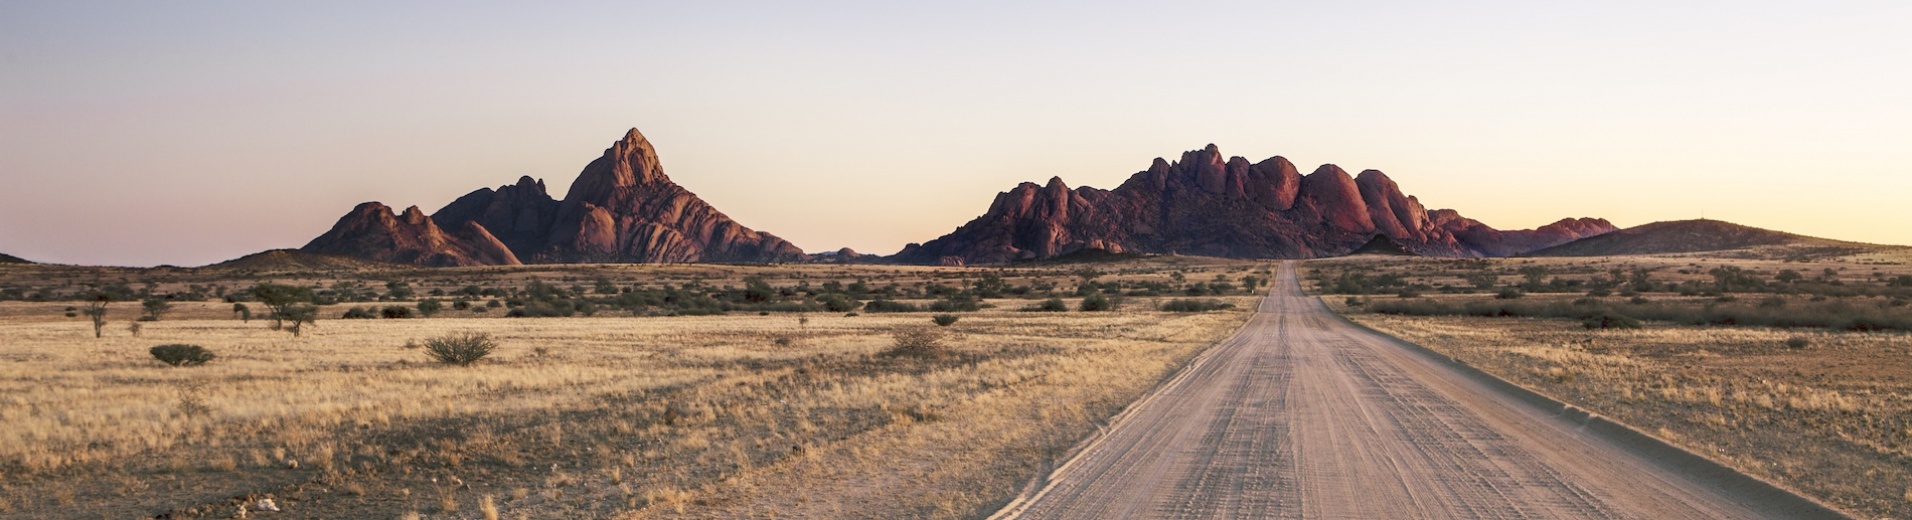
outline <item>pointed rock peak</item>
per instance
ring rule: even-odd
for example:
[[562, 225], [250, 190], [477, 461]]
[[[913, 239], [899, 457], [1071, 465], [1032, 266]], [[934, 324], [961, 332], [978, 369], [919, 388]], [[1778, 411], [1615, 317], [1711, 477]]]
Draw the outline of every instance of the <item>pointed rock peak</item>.
[[1054, 176], [1046, 184], [1045, 188], [1049, 190], [1062, 191], [1067, 191], [1068, 188], [1062, 179], [1058, 176]]
[[1219, 151], [1217, 145], [1210, 143], [1203, 150], [1209, 154], [1219, 156]]
[[649, 147], [648, 141], [642, 133], [636, 128], [634, 127], [629, 129], [625, 135], [621, 140], [622, 143], [635, 144], [642, 143], [644, 147]]
[[1153, 161], [1148, 171], [1151, 173], [1157, 174], [1166, 173], [1171, 167], [1170, 163], [1165, 158], [1157, 157]]
[[586, 166], [565, 196], [565, 201], [607, 201], [616, 189], [636, 186], [668, 184], [669, 180], [663, 172], [656, 152], [642, 134], [633, 128], [624, 137], [605, 150], [603, 156]]
[[535, 188], [542, 192], [544, 187], [543, 182], [527, 175], [522, 177], [514, 184], [517, 186], [523, 188]]
[[1251, 164], [1244, 157], [1238, 156], [1233, 156], [1228, 159], [1226, 164], [1231, 168], [1245, 168]]

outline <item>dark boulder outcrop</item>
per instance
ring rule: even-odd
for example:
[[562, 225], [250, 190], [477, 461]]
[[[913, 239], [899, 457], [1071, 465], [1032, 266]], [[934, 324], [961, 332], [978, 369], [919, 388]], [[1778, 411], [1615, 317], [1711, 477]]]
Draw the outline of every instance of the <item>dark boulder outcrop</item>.
[[1370, 255], [1383, 256], [1414, 256], [1414, 254], [1408, 251], [1398, 243], [1384, 234], [1376, 234], [1369, 242], [1350, 252], [1348, 256]]
[[524, 175], [517, 183], [496, 188], [481, 188], [455, 200], [432, 215], [432, 219], [442, 228], [456, 229], [468, 222], [475, 222], [488, 230], [513, 251], [536, 251], [546, 246], [547, 236], [555, 221], [559, 202], [549, 196], [543, 182]]
[[992, 264], [1053, 257], [1090, 249], [1119, 253], [1169, 253], [1244, 258], [1310, 258], [1348, 254], [1380, 234], [1414, 254], [1447, 257], [1506, 256], [1613, 230], [1611, 225], [1597, 219], [1569, 220], [1536, 230], [1503, 232], [1463, 218], [1449, 210], [1431, 212], [1380, 171], [1368, 170], [1355, 177], [1331, 163], [1302, 176], [1289, 160], [1278, 156], [1254, 164], [1240, 157], [1224, 158], [1214, 145], [1184, 153], [1179, 161], [1158, 160], [1111, 191], [1085, 187], [1070, 189], [1058, 177], [1041, 186], [1027, 182], [999, 195], [984, 214], [936, 240], [907, 246], [894, 257], [901, 262], [948, 265]]

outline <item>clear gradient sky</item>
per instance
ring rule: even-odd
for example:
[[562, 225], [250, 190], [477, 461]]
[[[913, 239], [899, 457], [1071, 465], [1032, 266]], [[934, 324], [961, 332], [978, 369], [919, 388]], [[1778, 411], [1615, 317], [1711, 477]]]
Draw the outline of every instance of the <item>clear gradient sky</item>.
[[656, 144], [668, 175], [745, 225], [779, 234], [810, 252], [847, 247], [883, 254], [939, 236], [981, 213], [998, 191], [1059, 175], [1072, 186], [1112, 187], [1156, 158], [1216, 143], [1224, 154], [1385, 171], [1430, 208], [1451, 208], [1500, 228], [1527, 228], [1571, 216], [1603, 216], [1622, 226], [1700, 216], [1836, 239], [1912, 245], [1912, 2], [1894, 1], [1508, 1], [1442, 2], [760, 2], [157, 2], [9, 1], [0, 3], [0, 251], [38, 261], [117, 265], [201, 265], [271, 248], [299, 247], [360, 201], [436, 209], [469, 190], [539, 176], [560, 196], [580, 169], [632, 126]]

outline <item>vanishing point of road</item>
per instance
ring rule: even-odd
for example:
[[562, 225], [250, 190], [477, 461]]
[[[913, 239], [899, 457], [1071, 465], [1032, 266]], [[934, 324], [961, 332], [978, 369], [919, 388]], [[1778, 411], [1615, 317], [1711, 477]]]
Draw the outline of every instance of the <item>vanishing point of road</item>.
[[1210, 350], [1120, 416], [1047, 479], [996, 515], [1000, 518], [1237, 518], [1404, 519], [1599, 518], [1688, 519], [1840, 517], [1785, 492], [1693, 471], [1694, 462], [1654, 456], [1637, 441], [1598, 433], [1556, 410], [1545, 409], [1397, 341], [1350, 324], [1301, 291], [1293, 264], [1284, 265], [1270, 294], [1239, 333]]

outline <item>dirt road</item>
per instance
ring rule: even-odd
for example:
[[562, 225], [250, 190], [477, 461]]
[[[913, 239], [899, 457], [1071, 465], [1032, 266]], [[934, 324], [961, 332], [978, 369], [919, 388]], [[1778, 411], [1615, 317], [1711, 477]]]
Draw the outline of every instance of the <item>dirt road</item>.
[[1302, 295], [1292, 264], [1283, 267], [1273, 291], [1240, 334], [1207, 352], [1162, 387], [1118, 416], [1107, 430], [997, 516], [1003, 518], [1317, 518], [1346, 519], [1467, 518], [1609, 518], [1686, 519], [1840, 517], [1786, 493], [1705, 472], [1706, 466], [1641, 447], [1645, 443], [1596, 431], [1585, 418], [1542, 406], [1406, 345], [1346, 323], [1313, 298]]

